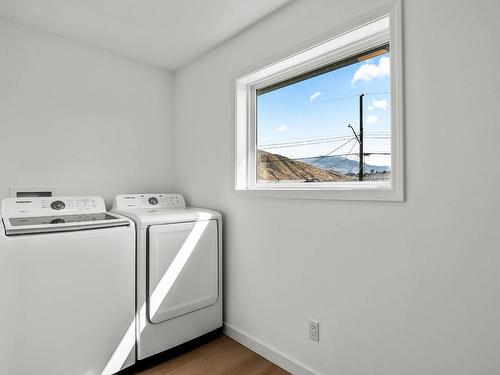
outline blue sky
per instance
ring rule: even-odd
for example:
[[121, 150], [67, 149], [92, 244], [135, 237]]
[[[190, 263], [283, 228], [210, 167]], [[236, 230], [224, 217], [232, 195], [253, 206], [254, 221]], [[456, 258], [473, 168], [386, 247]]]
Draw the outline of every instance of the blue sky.
[[[328, 154], [353, 137], [353, 132], [346, 125], [351, 124], [358, 133], [359, 129], [359, 94], [364, 93], [364, 131], [366, 135], [364, 146], [365, 152], [390, 152], [390, 139], [386, 137], [390, 134], [390, 105], [389, 53], [358, 63], [258, 96], [257, 103], [258, 112], [257, 117], [258, 128], [257, 133], [257, 147], [271, 152], [293, 158], [310, 157]], [[348, 136], [347, 139], [298, 146], [266, 148], [266, 145], [287, 142], [342, 136]], [[378, 165], [390, 165], [390, 156], [373, 156], [366, 157], [366, 163]], [[332, 153], [340, 154], [358, 151], [358, 145], [354, 140]], [[357, 160], [356, 156], [350, 158]]]

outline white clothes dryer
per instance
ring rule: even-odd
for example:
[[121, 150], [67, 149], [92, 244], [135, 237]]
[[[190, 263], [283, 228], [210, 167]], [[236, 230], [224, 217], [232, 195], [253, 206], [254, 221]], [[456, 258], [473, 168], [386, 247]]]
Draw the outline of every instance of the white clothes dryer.
[[136, 240], [137, 264], [136, 274], [137, 358], [141, 360], [196, 338], [222, 327], [222, 220], [220, 214], [210, 210], [191, 207], [186, 207], [183, 196], [179, 194], [128, 194], [116, 196], [112, 211], [130, 218], [135, 222], [137, 234]]

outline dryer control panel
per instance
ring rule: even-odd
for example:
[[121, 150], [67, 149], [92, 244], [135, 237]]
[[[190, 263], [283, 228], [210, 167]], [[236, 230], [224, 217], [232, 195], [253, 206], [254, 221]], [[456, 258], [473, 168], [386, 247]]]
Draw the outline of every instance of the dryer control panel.
[[185, 202], [183, 196], [180, 194], [125, 194], [116, 196], [113, 208], [113, 210], [121, 210], [138, 208], [136, 209], [155, 208], [185, 208]]

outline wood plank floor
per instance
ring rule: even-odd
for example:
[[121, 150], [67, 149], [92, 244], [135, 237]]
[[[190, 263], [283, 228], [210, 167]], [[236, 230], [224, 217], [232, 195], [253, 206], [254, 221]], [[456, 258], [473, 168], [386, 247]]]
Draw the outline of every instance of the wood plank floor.
[[231, 375], [235, 374], [242, 375], [290, 375], [289, 373], [233, 340], [226, 336], [221, 336], [205, 344], [188, 352], [147, 369], [135, 373], [142, 375]]

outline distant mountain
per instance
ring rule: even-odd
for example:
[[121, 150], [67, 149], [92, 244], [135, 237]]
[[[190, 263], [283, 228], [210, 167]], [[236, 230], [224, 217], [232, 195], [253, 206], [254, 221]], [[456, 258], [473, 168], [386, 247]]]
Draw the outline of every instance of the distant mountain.
[[[358, 161], [352, 160], [344, 157], [338, 156], [321, 156], [305, 159], [301, 159], [302, 162], [309, 164], [327, 171], [332, 171], [344, 175], [350, 173], [357, 174], [359, 166]], [[372, 169], [376, 172], [382, 172], [386, 171], [388, 172], [392, 169], [388, 166], [379, 166], [375, 165], [365, 164], [364, 171], [365, 169], [365, 173], [370, 172]]]
[[257, 180], [278, 181], [303, 181], [312, 182], [319, 181], [323, 182], [338, 181], [342, 181], [342, 176], [336, 172], [326, 171], [322, 169], [303, 162], [292, 160], [284, 156], [267, 152], [261, 150], [257, 150]]

